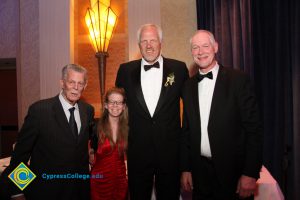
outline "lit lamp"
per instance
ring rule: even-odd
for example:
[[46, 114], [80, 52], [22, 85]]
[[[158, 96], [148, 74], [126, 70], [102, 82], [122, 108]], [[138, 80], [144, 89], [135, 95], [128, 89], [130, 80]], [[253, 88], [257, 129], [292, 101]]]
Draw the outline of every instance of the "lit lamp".
[[90, 0], [91, 8], [88, 8], [85, 17], [85, 21], [87, 26], [89, 30], [89, 37], [92, 43], [94, 49], [96, 53], [95, 56], [97, 57], [98, 61], [99, 77], [102, 108], [103, 108], [103, 98], [105, 91], [105, 83], [106, 61], [106, 57], [108, 57], [108, 52], [107, 52], [110, 40], [114, 31], [118, 16], [113, 11], [110, 6], [110, 0]]

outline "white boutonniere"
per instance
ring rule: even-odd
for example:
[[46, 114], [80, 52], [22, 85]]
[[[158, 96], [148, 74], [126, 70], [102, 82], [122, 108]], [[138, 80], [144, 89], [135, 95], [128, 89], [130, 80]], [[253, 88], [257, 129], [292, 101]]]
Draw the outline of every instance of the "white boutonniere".
[[171, 86], [175, 81], [175, 77], [174, 73], [170, 73], [167, 77], [167, 79], [164, 85], [166, 87], [168, 87], [170, 85]]

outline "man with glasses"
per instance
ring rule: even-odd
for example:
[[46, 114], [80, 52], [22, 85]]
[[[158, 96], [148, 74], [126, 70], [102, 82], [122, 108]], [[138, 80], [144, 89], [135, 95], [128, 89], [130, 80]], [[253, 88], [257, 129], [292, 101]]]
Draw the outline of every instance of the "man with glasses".
[[[36, 102], [30, 106], [23, 125], [18, 136], [16, 145], [12, 155], [10, 165], [4, 173], [6, 177], [22, 162], [26, 165], [30, 159], [29, 169], [37, 176], [22, 192], [11, 182], [10, 186], [12, 195], [12, 199], [25, 199], [36, 200], [41, 199], [46, 200], [61, 199], [84, 200], [89, 199], [89, 179], [82, 179], [75, 174], [80, 175], [84, 177], [89, 174], [88, 148], [88, 144], [90, 125], [92, 124], [94, 115], [94, 108], [90, 105], [80, 100], [81, 95], [87, 85], [87, 72], [85, 68], [74, 64], [68, 64], [62, 70], [62, 79], [60, 80], [61, 90], [60, 94], [54, 97]], [[52, 174], [57, 178], [48, 179]]]
[[162, 35], [162, 31], [159, 26], [152, 24], [146, 24], [141, 26], [137, 33], [139, 46], [142, 59], [137, 60], [122, 64], [119, 69], [116, 81], [116, 86], [124, 88], [126, 92], [129, 117], [128, 158], [128, 175], [130, 198], [132, 200], [141, 200], [150, 199], [154, 180], [155, 184], [155, 190], [157, 199], [166, 199], [170, 200], [179, 198], [180, 179], [179, 164], [179, 145], [181, 133], [180, 114], [180, 103], [181, 89], [185, 80], [188, 78], [188, 71], [184, 62], [166, 58], [161, 55]]

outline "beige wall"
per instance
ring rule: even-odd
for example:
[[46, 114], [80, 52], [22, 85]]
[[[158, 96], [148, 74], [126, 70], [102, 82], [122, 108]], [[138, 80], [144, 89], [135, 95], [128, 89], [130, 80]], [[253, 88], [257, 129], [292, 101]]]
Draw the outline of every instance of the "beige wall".
[[129, 60], [139, 59], [141, 56], [139, 50], [139, 48], [137, 42], [137, 31], [140, 26], [147, 23], [152, 23], [161, 26], [161, 17], [160, 4], [160, 0], [128, 0], [128, 34]]
[[129, 23], [128, 26], [129, 48], [129, 60], [140, 58], [139, 50], [137, 43], [136, 32], [140, 25], [147, 23], [153, 23], [161, 26], [163, 31], [163, 45], [162, 50], [164, 56], [184, 61], [189, 66], [193, 63], [190, 52], [189, 43], [189, 39], [196, 30], [197, 29], [196, 14], [196, 0], [178, 0], [174, 1], [166, 0], [128, 0], [128, 19]]
[[193, 63], [190, 51], [189, 40], [192, 35], [197, 29], [196, 12], [196, 0], [178, 0], [174, 1], [166, 0], [161, 0], [160, 8], [161, 12], [161, 25], [164, 33], [163, 50], [163, 54], [169, 57], [184, 61], [188, 67]]

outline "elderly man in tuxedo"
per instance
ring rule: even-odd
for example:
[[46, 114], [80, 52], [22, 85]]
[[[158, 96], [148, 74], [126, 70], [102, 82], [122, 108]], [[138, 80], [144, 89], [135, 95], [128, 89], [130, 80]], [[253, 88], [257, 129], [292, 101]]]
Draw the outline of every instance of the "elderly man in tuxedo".
[[260, 169], [262, 164], [262, 128], [260, 120], [257, 102], [248, 76], [242, 72], [221, 66], [215, 59], [215, 55], [218, 50], [218, 45], [214, 38], [213, 34], [205, 30], [198, 30], [191, 39], [191, 49], [193, 58], [199, 69], [198, 73], [194, 76], [187, 80], [183, 89], [184, 114], [183, 125], [183, 134], [181, 154], [182, 185], [185, 190], [193, 190], [193, 199], [200, 200], [227, 200], [252, 197], [256, 187], [256, 181], [259, 176]]
[[127, 63], [121, 64], [117, 74], [116, 85], [125, 89], [127, 97], [127, 103], [129, 114], [128, 158], [128, 175], [130, 198], [132, 200], [141, 200], [150, 199], [154, 178], [155, 180], [155, 189], [157, 199], [166, 199], [170, 200], [179, 198], [180, 179], [179, 162], [179, 154], [181, 130], [180, 117], [180, 102], [181, 90], [185, 80], [188, 78], [188, 71], [185, 63], [177, 60], [165, 58], [161, 54], [162, 36], [162, 32], [159, 26], [152, 24], [146, 24], [141, 26], [137, 33], [139, 46], [142, 57], [142, 59], [132, 61]]
[[[47, 99], [38, 101], [30, 106], [23, 125], [18, 136], [16, 145], [12, 155], [10, 165], [5, 172], [6, 176], [22, 162], [27, 164], [30, 158], [29, 168], [37, 176], [22, 192], [11, 182], [10, 187], [12, 194], [12, 199], [45, 200], [64, 200], [68, 199], [77, 200], [84, 200], [89, 199], [89, 179], [80, 178], [76, 175], [89, 175], [88, 144], [90, 124], [92, 124], [94, 115], [94, 110], [92, 106], [80, 100], [81, 95], [87, 85], [87, 72], [85, 68], [74, 64], [68, 64], [62, 70], [62, 77], [60, 81], [62, 91], [57, 96]], [[55, 175], [61, 178], [47, 179], [47, 175]]]

